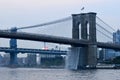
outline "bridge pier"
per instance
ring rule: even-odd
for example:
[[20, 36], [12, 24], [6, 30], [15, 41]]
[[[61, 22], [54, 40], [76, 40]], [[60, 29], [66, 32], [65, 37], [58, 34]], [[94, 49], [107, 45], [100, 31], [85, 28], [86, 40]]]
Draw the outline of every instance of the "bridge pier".
[[[12, 66], [16, 66], [17, 64], [17, 52], [15, 51], [11, 52], [10, 53], [10, 64], [8, 65]], [[17, 49], [17, 40], [12, 38], [10, 40], [10, 48], [13, 49]], [[12, 28], [11, 31], [12, 32], [17, 32], [17, 29], [16, 28]]]
[[[88, 38], [88, 31], [87, 27], [86, 14], [84, 13], [82, 13], [80, 17], [80, 24], [82, 25], [78, 27], [80, 28], [81, 27], [81, 32], [78, 33], [81, 33], [81, 38], [78, 39], [83, 39], [87, 40]], [[79, 67], [79, 66], [78, 64], [78, 69], [86, 69], [86, 67], [88, 63], [87, 60], [88, 62], [88, 57], [87, 59], [88, 53], [88, 48], [86, 47], [81, 47], [81, 51], [80, 55], [81, 53], [80, 57], [79, 55], [80, 59], [83, 59], [79, 61], [80, 63], [79, 64], [83, 63], [82, 67], [83, 65], [83, 68]], [[81, 63], [81, 61], [82, 61], [82, 62]]]
[[67, 59], [66, 62], [67, 60], [66, 64], [66, 68], [69, 69], [77, 69], [78, 67], [79, 55], [80, 51], [80, 47], [72, 47], [70, 48], [69, 49], [69, 50], [67, 54], [68, 56], [67, 55]]
[[88, 64], [89, 68], [95, 68], [96, 66], [97, 59], [95, 58], [97, 58], [96, 55], [97, 51], [96, 40], [96, 13], [94, 13], [90, 12], [92, 13], [88, 13], [76, 14], [72, 15], [73, 19], [73, 23], [72, 36], [73, 39], [80, 39], [79, 32], [80, 34], [79, 30], [80, 28], [78, 27], [81, 27], [81, 39], [88, 40], [90, 41], [90, 45], [89, 43], [87, 47], [83, 46], [84, 47], [78, 47], [72, 46], [72, 47], [69, 52], [68, 54], [67, 67], [69, 69], [84, 69], [88, 68], [86, 67]]
[[86, 48], [80, 48], [79, 59], [78, 68], [76, 69], [86, 69], [87, 62], [87, 58], [86, 55], [87, 57], [87, 52]]
[[88, 48], [88, 68], [91, 69], [95, 69], [96, 68], [97, 60], [97, 55], [96, 57], [97, 50], [97, 46], [95, 45], [89, 45]]
[[10, 55], [10, 66], [17, 66], [17, 54], [15, 52], [11, 52]]
[[97, 51], [96, 38], [96, 13], [88, 13], [89, 17], [88, 16], [89, 26], [89, 38], [90, 44], [88, 46], [88, 64], [89, 68], [96, 68], [97, 61], [97, 57], [96, 54], [97, 56]]
[[70, 48], [69, 49], [69, 50], [67, 54], [67, 57], [66, 62], [67, 60], [66, 64], [66, 68], [69, 69], [75, 70], [78, 69], [86, 69], [87, 62], [87, 58], [85, 52], [86, 54], [85, 50], [82, 49], [84, 48], [78, 47], [72, 47]]

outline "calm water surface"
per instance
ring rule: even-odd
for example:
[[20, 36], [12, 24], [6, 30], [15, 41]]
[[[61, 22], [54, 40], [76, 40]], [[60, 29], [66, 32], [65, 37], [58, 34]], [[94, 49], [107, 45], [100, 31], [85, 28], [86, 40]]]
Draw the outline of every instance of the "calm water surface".
[[0, 80], [120, 80], [120, 71], [119, 69], [113, 70], [115, 69], [106, 69], [108, 70], [104, 69], [100, 70], [101, 69], [95, 70], [88, 70], [76, 71], [72, 71], [64, 69], [41, 69], [37, 68], [39, 69], [35, 68], [17, 68], [13, 69], [9, 68], [0, 68]]

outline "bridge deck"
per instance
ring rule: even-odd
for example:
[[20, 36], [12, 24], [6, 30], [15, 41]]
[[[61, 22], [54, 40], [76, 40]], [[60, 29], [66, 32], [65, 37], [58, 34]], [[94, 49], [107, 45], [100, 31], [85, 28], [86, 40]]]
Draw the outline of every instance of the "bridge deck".
[[[33, 34], [29, 33], [17, 32], [12, 32], [2, 31], [1, 29], [0, 33], [0, 37], [3, 38], [13, 38], [26, 40], [41, 41], [48, 42], [57, 43], [70, 45], [82, 47], [88, 46], [90, 43], [88, 40], [79, 40], [70, 38], [62, 37], [53, 36], [40, 34]], [[112, 43], [107, 43], [99, 42], [94, 43], [99, 47], [102, 48], [107, 48], [111, 49], [120, 50], [120, 45]]]

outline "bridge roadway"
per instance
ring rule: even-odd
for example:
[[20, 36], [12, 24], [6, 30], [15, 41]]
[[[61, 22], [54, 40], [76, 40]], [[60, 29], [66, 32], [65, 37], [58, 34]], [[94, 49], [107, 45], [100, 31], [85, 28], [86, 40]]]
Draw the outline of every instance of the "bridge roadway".
[[[71, 45], [79, 47], [89, 46], [87, 45], [92, 44], [87, 40], [82, 40], [81, 38], [81, 40], [69, 38], [63, 37], [53, 36], [41, 34], [26, 33], [24, 32], [11, 32], [0, 30], [0, 37], [3, 38], [13, 38], [26, 40], [39, 41], [49, 42], [56, 43], [64, 44]], [[117, 50], [120, 50], [120, 45], [118, 44], [110, 43], [96, 42], [97, 43], [93, 43], [97, 45], [97, 47], [101, 48], [105, 48]]]
[[21, 53], [34, 53], [43, 54], [47, 54], [60, 55], [66, 55], [67, 51], [53, 50], [49, 50], [37, 49], [33, 49], [23, 48], [19, 48], [13, 49], [6, 47], [0, 47], [0, 52], [4, 52], [8, 53], [12, 52]]

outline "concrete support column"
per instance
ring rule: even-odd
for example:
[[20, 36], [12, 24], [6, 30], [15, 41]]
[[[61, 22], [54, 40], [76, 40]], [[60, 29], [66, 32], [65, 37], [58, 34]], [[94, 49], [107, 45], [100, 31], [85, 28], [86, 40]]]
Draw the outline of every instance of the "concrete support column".
[[96, 43], [96, 13], [88, 13], [89, 17], [88, 16], [89, 26], [89, 41], [93, 43]]
[[71, 69], [75, 70], [78, 69], [79, 58], [80, 54], [80, 47], [72, 47], [70, 48], [69, 49], [69, 50], [67, 54], [66, 63], [66, 67], [67, 69]]
[[[68, 58], [69, 56], [69, 61], [67, 62], [71, 65], [69, 65], [69, 69], [85, 69], [87, 63], [87, 59], [86, 55], [87, 53], [85, 49], [83, 48], [71, 46], [73, 47], [71, 48], [69, 53], [68, 56], [69, 54]], [[73, 39], [80, 39], [80, 37], [81, 36], [81, 38], [82, 38], [86, 39], [87, 37], [87, 30], [86, 32], [87, 26], [85, 25], [85, 23], [86, 25], [85, 20], [84, 18], [85, 14], [80, 14], [82, 15], [72, 15], [73, 19], [73, 23], [72, 36]], [[80, 35], [78, 34], [80, 33], [79, 30], [81, 26], [81, 33], [82, 35]]]
[[11, 52], [10, 55], [10, 66], [16, 66], [17, 64], [17, 54], [15, 52]]
[[80, 22], [78, 20], [77, 15], [72, 15], [72, 22], [73, 20], [72, 27], [73, 25], [72, 30], [72, 38], [75, 39], [79, 39], [79, 26]]
[[[81, 39], [83, 39], [87, 40], [87, 26], [86, 15], [87, 14], [83, 13], [77, 16], [79, 16], [78, 19], [80, 19], [76, 21], [80, 21], [80, 23], [78, 27], [80, 28], [78, 29], [81, 29], [79, 33], [81, 33]], [[78, 69], [85, 69], [87, 64], [87, 54], [88, 50], [87, 52], [87, 47], [81, 47], [80, 50], [79, 56]]]
[[96, 57], [97, 50], [97, 46], [95, 45], [88, 45], [88, 64], [89, 68], [96, 68], [97, 60], [97, 55]]
[[89, 26], [89, 38], [90, 44], [88, 46], [88, 64], [90, 68], [95, 68], [97, 63], [97, 51], [96, 38], [96, 13], [88, 13], [89, 18], [88, 16]]
[[[80, 68], [85, 69], [86, 67], [88, 58], [87, 60], [87, 56], [89, 56], [87, 54], [88, 50], [87, 49], [89, 48], [85, 47], [81, 47], [81, 50], [79, 58], [79, 63], [78, 68], [82, 69]], [[86, 14], [84, 13], [82, 13], [80, 18], [81, 24], [82, 25], [78, 27], [81, 27], [81, 39], [87, 40], [88, 39], [87, 28]], [[81, 66], [80, 67], [80, 65], [81, 65]]]
[[[10, 52], [10, 65], [17, 65], [17, 52], [15, 51], [16, 52]], [[17, 40], [12, 38], [10, 40], [10, 48], [15, 49], [16, 51], [17, 46]], [[17, 32], [17, 29], [16, 28], [12, 28], [11, 31], [12, 32]]]
[[87, 40], [88, 38], [87, 30], [87, 26], [86, 15], [85, 14], [81, 14], [80, 21], [81, 19], [81, 27], [80, 25], [81, 29], [81, 39], [83, 39]]
[[87, 61], [87, 49], [86, 51], [87, 48], [86, 47], [84, 48], [81, 47], [80, 50], [79, 55], [78, 68], [79, 69], [86, 69]]
[[[66, 63], [66, 68], [69, 69], [75, 69], [73, 70], [80, 69], [86, 69], [87, 62], [86, 58], [87, 59], [86, 55], [85, 54], [85, 50], [82, 49], [84, 48], [78, 47], [73, 47], [69, 48], [69, 50], [67, 54]], [[86, 51], [86, 53], [87, 53], [87, 52]]]

